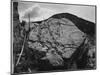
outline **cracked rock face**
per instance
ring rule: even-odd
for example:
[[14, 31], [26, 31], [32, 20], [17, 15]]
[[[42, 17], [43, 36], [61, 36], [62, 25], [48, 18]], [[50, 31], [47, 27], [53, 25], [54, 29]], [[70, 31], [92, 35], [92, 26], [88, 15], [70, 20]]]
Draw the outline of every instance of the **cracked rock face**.
[[[29, 47], [35, 49], [39, 51], [44, 51], [46, 54], [46, 56], [40, 59], [45, 60], [49, 60], [50, 63], [54, 66], [63, 64], [63, 58], [70, 58], [71, 56], [79, 45], [81, 44], [85, 37], [85, 34], [77, 28], [74, 24], [74, 23], [69, 20], [65, 18], [59, 19], [51, 18], [45, 21], [40, 24], [36, 23], [31, 23], [31, 30], [29, 34], [29, 40], [35, 41], [33, 42], [34, 43], [30, 42]], [[53, 51], [55, 52], [52, 52], [52, 50], [53, 48], [54, 49]]]

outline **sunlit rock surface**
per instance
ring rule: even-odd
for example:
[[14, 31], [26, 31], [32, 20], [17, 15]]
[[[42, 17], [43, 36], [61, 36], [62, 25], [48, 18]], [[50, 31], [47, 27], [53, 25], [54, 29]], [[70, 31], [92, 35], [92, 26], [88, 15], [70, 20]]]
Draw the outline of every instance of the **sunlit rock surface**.
[[[35, 23], [31, 23], [30, 27], [31, 29], [30, 33], [29, 34], [29, 40], [33, 41], [35, 42], [30, 42], [29, 45], [29, 47], [35, 49], [39, 51], [44, 51], [46, 52], [46, 56], [40, 59], [45, 60], [47, 60], [48, 59], [52, 65], [55, 65], [55, 63], [57, 64], [58, 62], [58, 65], [61, 65], [63, 62], [62, 56], [64, 58], [70, 58], [73, 53], [74, 53], [76, 49], [83, 41], [85, 37], [85, 34], [76, 27], [74, 23], [69, 20], [65, 18], [59, 19], [54, 18], [50, 18], [47, 20], [40, 23], [42, 24]], [[50, 52], [53, 47], [55, 49], [53, 50], [57, 53], [56, 54], [50, 53]], [[59, 61], [59, 57], [60, 59], [62, 61]], [[43, 43], [43, 44], [41, 43], [42, 41]], [[44, 49], [46, 50], [43, 50]]]

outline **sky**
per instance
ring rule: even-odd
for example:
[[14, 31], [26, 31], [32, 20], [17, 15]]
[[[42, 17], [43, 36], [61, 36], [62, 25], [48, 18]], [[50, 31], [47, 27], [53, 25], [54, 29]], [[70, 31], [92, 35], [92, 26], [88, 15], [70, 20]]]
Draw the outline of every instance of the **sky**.
[[34, 21], [32, 22], [36, 21], [40, 21], [46, 19], [55, 14], [60, 13], [70, 13], [82, 18], [88, 20], [92, 22], [95, 22], [95, 6], [89, 6], [75, 5], [65, 4], [61, 4], [47, 3], [33, 2], [22, 2], [24, 1], [18, 3], [18, 10], [20, 17], [20, 21], [25, 20], [28, 22], [28, 14], [30, 14], [30, 17], [31, 21]]

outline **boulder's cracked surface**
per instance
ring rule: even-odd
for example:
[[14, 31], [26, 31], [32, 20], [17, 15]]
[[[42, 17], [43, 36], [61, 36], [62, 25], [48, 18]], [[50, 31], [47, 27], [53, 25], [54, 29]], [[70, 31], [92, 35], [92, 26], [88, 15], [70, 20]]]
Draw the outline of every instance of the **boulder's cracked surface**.
[[[40, 24], [32, 23], [32, 28], [31, 26], [32, 31], [31, 29], [29, 36], [29, 40], [34, 41], [34, 43], [31, 43], [30, 41], [29, 46], [30, 47], [37, 50], [42, 51], [44, 51], [46, 54], [46, 56], [40, 59], [44, 60], [48, 59], [53, 66], [55, 63], [59, 63], [57, 64], [60, 65], [64, 62], [63, 61], [59, 61], [59, 58], [56, 58], [59, 56], [61, 60], [63, 60], [62, 57], [65, 58], [70, 58], [71, 56], [79, 45], [80, 45], [85, 38], [85, 34], [76, 27], [74, 23], [69, 20], [65, 18], [59, 19], [51, 18], [45, 21]], [[53, 50], [57, 53], [55, 54], [53, 54], [52, 49], [55, 49]], [[42, 41], [43, 43], [43, 44], [41, 43]], [[74, 46], [71, 46], [72, 45]]]

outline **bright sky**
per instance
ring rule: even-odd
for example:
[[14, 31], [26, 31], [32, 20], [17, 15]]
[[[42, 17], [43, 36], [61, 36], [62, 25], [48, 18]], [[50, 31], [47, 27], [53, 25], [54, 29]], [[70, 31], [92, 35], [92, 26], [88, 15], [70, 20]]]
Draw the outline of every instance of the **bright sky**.
[[28, 16], [29, 12], [31, 16], [31, 21], [38, 21], [46, 19], [55, 14], [60, 13], [70, 13], [82, 18], [90, 21], [95, 22], [95, 6], [88, 6], [76, 5], [62, 4], [56, 4], [46, 3], [32, 2], [19, 2], [18, 10], [20, 15], [20, 21], [24, 20], [28, 21]]

